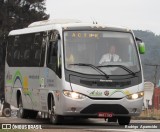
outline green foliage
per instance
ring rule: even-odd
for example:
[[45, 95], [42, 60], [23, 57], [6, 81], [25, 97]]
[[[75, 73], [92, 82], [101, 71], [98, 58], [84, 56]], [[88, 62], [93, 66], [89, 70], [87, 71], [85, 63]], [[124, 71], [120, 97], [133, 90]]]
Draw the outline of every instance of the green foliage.
[[27, 26], [31, 23], [36, 21], [45, 20], [49, 18], [49, 14], [48, 16], [45, 12], [46, 8], [45, 7], [45, 0], [1, 0], [0, 5], [0, 36], [4, 33], [8, 33], [10, 30], [22, 28]]
[[4, 68], [5, 48], [6, 50], [5, 46], [6, 46], [4, 42], [4, 34], [6, 35], [12, 30], [26, 27], [31, 23], [36, 21], [47, 20], [49, 17], [50, 16], [45, 13], [46, 8], [45, 7], [45, 1], [47, 0], [0, 0], [0, 99], [3, 95], [4, 97]]
[[[150, 81], [155, 82], [154, 77], [155, 79], [155, 67], [149, 66], [148, 66], [145, 64], [160, 65], [160, 58], [159, 60], [160, 54], [160, 35], [155, 35], [153, 32], [147, 31], [136, 30], [134, 31], [135, 35], [136, 36], [142, 39], [145, 44], [146, 51], [144, 55], [141, 55], [142, 63], [143, 63], [144, 77], [146, 81]], [[160, 67], [158, 68], [157, 77], [157, 84], [160, 77]]]
[[[0, 44], [2, 44], [3, 34], [8, 34], [9, 31], [15, 29], [22, 28], [27, 26], [31, 23], [36, 21], [45, 20], [49, 18], [49, 15], [46, 14], [45, 11], [46, 10], [45, 5], [46, 0], [0, 0]], [[136, 36], [142, 39], [146, 45], [145, 44], [146, 49], [146, 53], [143, 55], [141, 55], [141, 57], [143, 65], [144, 70], [145, 80], [148, 80], [154, 82], [154, 76], [155, 68], [144, 65], [145, 64], [160, 64], [160, 58], [159, 60], [160, 54], [160, 35], [155, 35], [153, 32], [147, 31], [134, 30], [135, 36]], [[159, 67], [158, 71], [157, 82], [160, 77], [160, 69]]]

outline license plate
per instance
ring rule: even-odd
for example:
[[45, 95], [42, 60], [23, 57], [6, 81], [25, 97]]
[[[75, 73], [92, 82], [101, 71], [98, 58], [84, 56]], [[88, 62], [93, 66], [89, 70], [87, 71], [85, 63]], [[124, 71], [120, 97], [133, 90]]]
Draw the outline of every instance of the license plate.
[[98, 115], [98, 117], [112, 117], [114, 115], [112, 113], [106, 112], [99, 112]]

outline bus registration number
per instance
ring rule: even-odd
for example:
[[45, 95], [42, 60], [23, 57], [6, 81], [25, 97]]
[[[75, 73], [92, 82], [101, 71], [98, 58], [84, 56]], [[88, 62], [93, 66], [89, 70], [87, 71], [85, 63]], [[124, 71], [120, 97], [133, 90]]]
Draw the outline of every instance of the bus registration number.
[[104, 112], [99, 112], [98, 115], [98, 117], [112, 117], [114, 115], [112, 113]]

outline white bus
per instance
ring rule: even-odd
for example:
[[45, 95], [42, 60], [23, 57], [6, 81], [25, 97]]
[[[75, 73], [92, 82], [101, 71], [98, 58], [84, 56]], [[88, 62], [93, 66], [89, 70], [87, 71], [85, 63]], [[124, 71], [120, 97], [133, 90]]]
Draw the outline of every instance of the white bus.
[[[48, 113], [51, 123], [56, 124], [63, 122], [64, 117], [87, 118], [101, 118], [108, 119], [108, 121], [117, 121], [121, 125], [125, 125], [130, 123], [131, 116], [136, 116], [141, 113], [143, 102], [143, 84], [144, 84], [142, 68], [139, 53], [144, 53], [145, 49], [143, 43], [137, 43], [136, 40], [140, 40], [135, 38], [132, 31], [127, 29], [109, 27], [104, 25], [96, 24], [87, 24], [74, 20], [55, 20], [51, 21], [46, 21], [36, 22], [23, 29], [14, 30], [9, 33], [7, 47], [5, 70], [5, 101], [12, 105], [19, 108], [20, 118], [36, 118], [38, 110], [39, 111]], [[112, 51], [116, 57], [111, 61], [107, 58], [110, 47], [114, 47]]]

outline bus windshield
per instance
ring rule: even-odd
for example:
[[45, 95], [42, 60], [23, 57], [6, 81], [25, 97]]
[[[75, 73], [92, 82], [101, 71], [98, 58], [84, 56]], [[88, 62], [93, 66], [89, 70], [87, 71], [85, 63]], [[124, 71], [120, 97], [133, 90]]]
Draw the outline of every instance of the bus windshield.
[[67, 70], [69, 70], [81, 73], [90, 74], [100, 74], [98, 71], [88, 65], [88, 64], [97, 67], [102, 71], [108, 75], [125, 75], [130, 73], [125, 69], [129, 69], [132, 73], [139, 72], [140, 70], [140, 65], [138, 57], [138, 52], [137, 52], [135, 43], [132, 34], [128, 32], [105, 31], [104, 31], [66, 31], [64, 32], [65, 60], [65, 66]]

